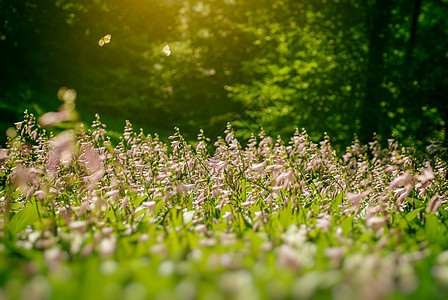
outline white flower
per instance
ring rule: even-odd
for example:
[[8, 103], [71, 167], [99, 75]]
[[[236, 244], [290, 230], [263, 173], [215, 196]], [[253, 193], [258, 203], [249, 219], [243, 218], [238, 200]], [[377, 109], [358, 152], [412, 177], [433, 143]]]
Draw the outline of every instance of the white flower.
[[192, 221], [194, 217], [195, 211], [188, 211], [183, 213], [183, 222], [184, 224], [188, 224]]
[[322, 215], [324, 216], [318, 216], [317, 220], [316, 221], [316, 228], [319, 228], [323, 230], [324, 232], [329, 230], [331, 227], [330, 220], [330, 216], [326, 215]]
[[78, 220], [76, 221], [74, 221], [70, 222], [69, 228], [74, 229], [80, 229], [84, 228], [87, 224], [87, 222], [86, 221]]
[[222, 217], [222, 219], [223, 217], [225, 221], [228, 222], [232, 220], [233, 220], [234, 216], [232, 212], [227, 211], [227, 213], [226, 211]]
[[379, 228], [382, 226], [387, 224], [387, 221], [385, 217], [381, 217], [373, 216], [368, 219], [367, 219], [366, 223], [367, 227], [372, 228], [378, 229]]
[[212, 238], [205, 238], [207, 239], [203, 239], [199, 240], [199, 245], [203, 247], [211, 247], [215, 246], [217, 242], [216, 239]]
[[100, 243], [99, 247], [100, 249], [100, 253], [105, 256], [109, 255], [115, 252], [116, 246], [116, 238], [112, 237], [107, 237], [109, 238], [103, 238]]

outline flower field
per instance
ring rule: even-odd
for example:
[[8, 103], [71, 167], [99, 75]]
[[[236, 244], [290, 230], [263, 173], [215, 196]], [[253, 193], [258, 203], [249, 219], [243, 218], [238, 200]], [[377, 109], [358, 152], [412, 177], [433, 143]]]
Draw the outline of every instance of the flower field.
[[0, 149], [0, 299], [334, 299], [442, 299], [448, 296], [448, 251], [447, 172], [446, 149], [434, 144], [423, 155], [402, 147], [392, 139], [384, 149], [376, 141], [364, 146], [355, 141], [340, 157], [332, 148], [328, 137], [316, 145], [304, 132], [297, 131], [290, 141], [275, 140], [261, 132], [242, 147], [229, 125], [224, 136], [213, 143], [201, 132], [196, 143], [188, 143], [178, 131], [170, 139], [170, 144], [163, 143], [158, 137], [134, 131], [128, 122], [119, 143], [113, 145], [99, 116], [91, 127], [77, 125], [56, 135], [46, 133], [32, 115], [26, 114], [24, 121], [16, 124], [17, 137], [11, 138], [6, 149]]

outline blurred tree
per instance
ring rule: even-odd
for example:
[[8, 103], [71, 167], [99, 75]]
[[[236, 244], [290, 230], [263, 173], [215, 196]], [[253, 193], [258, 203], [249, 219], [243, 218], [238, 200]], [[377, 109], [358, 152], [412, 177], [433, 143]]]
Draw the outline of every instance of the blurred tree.
[[244, 69], [251, 81], [229, 87], [232, 99], [243, 102], [246, 106], [245, 114], [237, 123], [246, 137], [259, 126], [263, 126], [269, 133], [289, 137], [296, 127], [305, 127], [315, 139], [322, 138], [324, 130], [328, 132], [336, 142], [346, 141], [352, 138], [356, 128], [355, 118], [361, 98], [365, 96], [364, 85], [359, 75], [362, 63], [365, 59], [365, 33], [362, 26], [363, 15], [355, 1], [343, 1], [339, 3], [320, 1], [266, 1], [264, 8], [249, 12], [249, 21], [245, 29], [254, 35], [254, 47], [257, 54], [254, 58], [244, 63]]
[[169, 43], [173, 53], [168, 58], [152, 56], [153, 69], [148, 70], [159, 99], [163, 99], [161, 105], [172, 118], [174, 125], [180, 127], [187, 136], [197, 135], [199, 128], [206, 129], [206, 134], [213, 136], [221, 134], [227, 122], [233, 118], [233, 112], [240, 110], [240, 104], [230, 101], [227, 97], [227, 92], [223, 87], [234, 82], [243, 80], [243, 74], [240, 70], [243, 62], [252, 55], [247, 50], [252, 41], [242, 29], [237, 26], [246, 22], [245, 11], [233, 1], [204, 1], [192, 0], [184, 1], [178, 15], [178, 21], [176, 25], [177, 36]]
[[432, 139], [446, 139], [447, 101], [446, 102], [448, 69], [441, 66], [448, 65], [448, 58], [446, 54], [446, 48], [448, 44], [448, 23], [445, 16], [448, 12], [447, 1], [423, 0], [411, 1], [396, 1], [391, 9], [390, 23], [388, 27], [390, 40], [383, 55], [385, 68], [383, 72], [384, 76], [382, 86], [388, 93], [388, 98], [384, 98], [381, 103], [383, 121], [395, 137], [413, 144], [422, 145]]
[[[176, 6], [163, 1], [148, 0], [142, 1], [85, 1], [76, 2], [66, 1], [61, 6], [70, 15], [74, 15], [71, 38], [69, 47], [74, 51], [69, 57], [78, 63], [70, 64], [72, 77], [70, 81], [80, 94], [79, 106], [86, 111], [109, 115], [142, 123], [148, 126], [159, 126], [163, 128], [163, 123], [167, 121], [166, 112], [160, 109], [158, 94], [151, 77], [151, 57], [160, 57], [158, 48], [164, 40], [169, 40], [174, 33], [177, 11]], [[98, 47], [98, 40], [106, 34], [112, 34], [111, 43], [102, 47]]]
[[259, 126], [264, 126], [268, 132], [285, 136], [292, 133], [294, 127], [306, 127], [314, 138], [319, 139], [326, 130], [337, 143], [348, 143], [356, 132], [364, 143], [370, 141], [376, 131], [378, 139], [385, 141], [392, 133], [398, 138], [414, 143], [421, 143], [432, 138], [444, 138], [447, 131], [440, 126], [446, 126], [446, 69], [441, 65], [447, 65], [446, 47], [447, 43], [446, 1], [413, 1], [410, 6], [408, 1], [402, 0], [386, 1], [353, 1], [349, 0], [331, 1], [285, 1], [261, 2], [267, 5], [248, 12], [249, 22], [241, 25], [254, 34], [254, 44], [261, 46], [254, 58], [243, 63], [249, 81], [229, 86], [230, 98], [246, 104], [246, 112], [237, 123], [246, 137]]
[[[7, 107], [18, 115], [10, 119], [18, 119], [25, 108], [37, 108], [38, 112], [57, 108], [58, 104], [55, 96], [59, 87], [68, 86], [78, 91], [78, 109], [92, 116], [96, 112], [107, 115], [114, 115], [122, 119], [126, 118], [149, 125], [160, 124], [165, 120], [157, 108], [156, 94], [147, 75], [145, 57], [173, 33], [177, 14], [176, 5], [163, 1], [148, 0], [144, 1], [110, 1], [102, 0], [92, 1], [52, 0], [39, 2], [2, 0], [0, 3], [2, 24], [0, 46], [3, 58], [1, 71], [0, 102], [2, 107]], [[97, 41], [108, 33], [112, 33], [112, 42], [104, 47], [99, 47]], [[158, 52], [152, 54], [158, 56]]]
[[[421, 143], [431, 138], [445, 138], [447, 130], [448, 58], [448, 0], [305, 0], [301, 1], [287, 0], [135, 0], [123, 1], [101, 0], [67, 0], [25, 1], [0, 0], [0, 46], [2, 67], [0, 71], [0, 104], [2, 120], [10, 123], [21, 117], [16, 115], [30, 106], [42, 111], [57, 107], [55, 94], [61, 85], [78, 90], [78, 108], [86, 120], [97, 112], [120, 120], [126, 119], [154, 129], [171, 131], [177, 125], [189, 137], [193, 137], [201, 127], [211, 136], [220, 135], [227, 121], [234, 121], [240, 135], [246, 138], [263, 126], [269, 134], [289, 137], [296, 127], [305, 127], [314, 139], [320, 139], [325, 131], [341, 146], [352, 140], [354, 134], [358, 134], [363, 142], [371, 141], [374, 131], [382, 141], [392, 135], [413, 143]], [[112, 34], [111, 43], [101, 47], [96, 42], [106, 34]], [[173, 53], [168, 58], [159, 54], [164, 44], [169, 44]]]

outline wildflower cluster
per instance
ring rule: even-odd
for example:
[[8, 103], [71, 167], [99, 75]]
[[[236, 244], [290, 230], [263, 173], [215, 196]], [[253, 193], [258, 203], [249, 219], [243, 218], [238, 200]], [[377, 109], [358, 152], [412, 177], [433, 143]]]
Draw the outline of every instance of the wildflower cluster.
[[80, 126], [54, 135], [46, 133], [31, 114], [26, 114], [24, 121], [16, 124], [17, 137], [9, 141], [7, 148], [0, 151], [0, 294], [11, 298], [32, 296], [38, 299], [72, 297], [76, 294], [85, 298], [157, 298], [184, 299], [207, 298], [271, 298], [278, 299], [322, 297], [341, 299], [382, 299], [395, 296], [444, 295], [448, 290], [447, 227], [447, 164], [438, 153], [446, 150], [438, 146], [428, 147], [428, 155], [418, 158], [412, 150], [402, 148], [392, 139], [384, 150], [376, 141], [364, 146], [355, 140], [342, 157], [335, 154], [328, 137], [317, 144], [312, 142], [305, 131], [297, 131], [288, 143], [270, 138], [263, 132], [251, 138], [245, 148], [240, 144], [229, 124], [224, 136], [211, 145], [201, 130], [196, 143], [188, 143], [177, 129], [167, 145], [154, 136], [136, 133], [128, 122], [119, 143], [113, 146], [98, 115], [91, 128]]

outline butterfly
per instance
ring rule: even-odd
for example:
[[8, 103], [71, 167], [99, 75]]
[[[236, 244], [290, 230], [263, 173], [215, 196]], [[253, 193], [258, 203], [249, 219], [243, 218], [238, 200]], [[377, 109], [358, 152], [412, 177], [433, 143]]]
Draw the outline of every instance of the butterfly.
[[171, 53], [170, 49], [168, 45], [165, 45], [162, 50], [161, 53], [162, 54], [166, 56], [169, 56]]
[[110, 43], [111, 39], [111, 34], [108, 34], [102, 38], [98, 41], [99, 46], [101, 46], [101, 47], [105, 44]]

